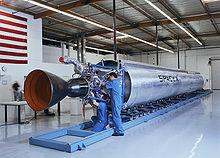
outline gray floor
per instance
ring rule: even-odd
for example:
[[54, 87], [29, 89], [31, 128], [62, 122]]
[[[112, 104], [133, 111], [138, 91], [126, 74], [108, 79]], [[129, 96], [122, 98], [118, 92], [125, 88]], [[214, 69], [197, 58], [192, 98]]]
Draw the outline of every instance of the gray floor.
[[60, 118], [56, 117], [42, 117], [37, 120], [32, 121], [31, 124], [23, 125], [13, 125], [0, 127], [0, 158], [22, 158], [26, 157], [31, 158], [54, 158], [63, 157], [61, 158], [81, 157], [85, 158], [102, 157], [109, 158], [115, 157], [126, 158], [130, 157], [161, 158], [220, 158], [220, 91], [215, 91], [213, 94], [198, 101], [192, 103], [142, 124], [126, 131], [124, 137], [111, 137], [90, 146], [84, 150], [71, 153], [67, 153], [50, 149], [34, 146], [28, 144], [28, 138], [35, 135], [63, 127], [69, 126], [81, 122], [81, 118], [67, 115], [61, 116]]

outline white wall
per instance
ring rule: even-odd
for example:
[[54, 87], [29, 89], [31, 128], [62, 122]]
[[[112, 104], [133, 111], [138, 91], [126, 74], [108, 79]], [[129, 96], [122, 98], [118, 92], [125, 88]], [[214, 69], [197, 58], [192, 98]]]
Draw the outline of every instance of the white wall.
[[[136, 56], [132, 56], [123, 54], [118, 54], [118, 58], [117, 56], [118, 60], [122, 59], [120, 60], [127, 60], [136, 61]], [[105, 55], [104, 58], [105, 59], [114, 60], [114, 54], [107, 54], [109, 55]]]
[[[3, 85], [1, 81], [0, 84], [0, 102], [5, 101], [10, 101], [13, 99], [11, 86], [14, 81], [18, 81], [21, 86], [20, 90], [23, 89], [24, 81], [24, 76], [27, 76], [28, 73], [35, 69], [41, 69], [55, 74], [62, 77], [62, 76], [66, 78], [71, 76], [73, 72], [73, 70], [72, 66], [68, 65], [49, 63], [43, 63], [42, 60], [42, 20], [40, 19], [35, 19], [30, 15], [25, 14], [20, 12], [15, 14], [18, 15], [28, 18], [27, 25], [28, 23], [27, 35], [28, 57], [28, 64], [10, 64], [0, 63], [0, 67], [1, 69], [4, 65], [7, 69], [6, 73], [1, 71], [1, 74], [5, 75], [2, 79], [7, 80], [7, 85]], [[15, 120], [17, 117], [17, 113], [16, 108], [11, 108], [10, 106], [8, 113], [9, 121]], [[0, 110], [0, 122], [4, 122], [4, 109], [1, 105]], [[13, 12], [15, 11], [2, 7], [0, 8], [8, 12]], [[31, 112], [30, 111], [29, 107], [26, 107], [28, 112]]]
[[[131, 56], [129, 60], [140, 62], [145, 63], [149, 63], [149, 61], [148, 54], [144, 53], [140, 54], [138, 54]], [[155, 63], [153, 62], [153, 60], [151, 64]]]
[[[26, 74], [30, 71], [35, 64], [39, 62], [39, 58], [40, 60], [42, 55], [41, 44], [41, 27], [42, 29], [41, 24], [42, 23], [40, 19], [34, 21], [32, 17], [25, 14], [19, 13], [16, 15], [20, 15], [24, 17], [27, 17], [28, 21], [27, 20], [28, 27], [27, 31], [28, 35], [27, 36], [28, 56], [29, 64], [25, 65], [21, 64], [6, 64], [0, 63], [0, 69], [3, 65], [4, 66], [7, 68], [7, 72], [4, 73], [4, 75], [10, 76], [11, 80], [8, 84], [12, 84], [13, 81], [16, 80], [23, 86], [23, 79]], [[8, 91], [7, 91], [3, 93], [2, 92], [0, 100], [3, 101], [8, 101], [12, 99], [13, 98], [3, 97], [9, 93], [9, 91]], [[11, 10], [1, 7], [1, 9], [8, 11], [12, 11]]]
[[[20, 84], [23, 88], [24, 75], [25, 77], [29, 71], [30, 71], [37, 66], [35, 65], [40, 65], [41, 61], [42, 54], [41, 43], [42, 32], [41, 28], [42, 23], [41, 19], [35, 20], [34, 20], [32, 16], [21, 13], [17, 13], [16, 15], [19, 15], [27, 18], [28, 19], [27, 24], [28, 24], [27, 35], [28, 57], [28, 61], [30, 62], [26, 65], [21, 64], [6, 64], [0, 63], [0, 69], [3, 65], [4, 66], [8, 69], [7, 70], [4, 74], [6, 79], [8, 80], [7, 85], [4, 85], [0, 84], [1, 93], [0, 97], [0, 101], [11, 101], [12, 99], [12, 94], [11, 85], [16, 79]], [[14, 117], [17, 114], [15, 109], [10, 108], [8, 112], [9, 114], [9, 120], [14, 119]], [[0, 113], [0, 122], [3, 122], [4, 114], [3, 107], [0, 107], [1, 108]], [[1, 7], [1, 9], [6, 11], [9, 12], [13, 12], [12, 10]], [[6, 86], [8, 88], [3, 88]]]
[[219, 81], [220, 77], [220, 60], [212, 60], [211, 63], [211, 71], [212, 77], [211, 75], [212, 79], [211, 77], [212, 83], [212, 89], [216, 90], [220, 90], [220, 79]]
[[212, 57], [220, 56], [220, 48], [216, 49], [204, 49], [200, 50], [188, 51], [186, 53], [186, 60], [185, 64], [186, 70], [198, 71], [199, 72], [203, 75], [205, 79], [208, 79], [208, 82], [205, 88], [211, 88], [211, 66], [207, 63], [209, 62], [209, 58]]

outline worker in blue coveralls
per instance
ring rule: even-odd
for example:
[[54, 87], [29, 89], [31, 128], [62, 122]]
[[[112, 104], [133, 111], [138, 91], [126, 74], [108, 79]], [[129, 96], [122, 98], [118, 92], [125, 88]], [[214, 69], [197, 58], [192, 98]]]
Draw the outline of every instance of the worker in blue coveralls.
[[[92, 116], [91, 118], [93, 122], [93, 126], [92, 131], [97, 132], [99, 132], [105, 130], [108, 123], [107, 108], [107, 106], [105, 102], [100, 101], [98, 102], [94, 99], [92, 99], [93, 105], [95, 105], [97, 108], [97, 116]], [[106, 100], [108, 96], [107, 94], [101, 94], [100, 93], [99, 98], [102, 99]], [[94, 98], [94, 95], [91, 91], [91, 94]]]
[[109, 80], [111, 81], [106, 82], [102, 82], [102, 86], [104, 86], [108, 89], [110, 90], [110, 96], [112, 111], [113, 122], [115, 129], [114, 134], [113, 132], [112, 136], [124, 136], [124, 129], [123, 131], [121, 116], [120, 116], [122, 105], [123, 107], [122, 98], [122, 88], [120, 82], [117, 78], [117, 74], [115, 72], [111, 72], [109, 75]]

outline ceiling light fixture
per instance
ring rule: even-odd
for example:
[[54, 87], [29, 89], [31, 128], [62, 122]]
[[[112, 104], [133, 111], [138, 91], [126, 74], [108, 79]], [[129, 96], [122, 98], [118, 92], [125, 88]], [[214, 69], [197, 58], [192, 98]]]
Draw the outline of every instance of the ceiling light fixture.
[[205, 3], [208, 3], [213, 2], [220, 1], [220, 0], [201, 0]]
[[114, 54], [114, 51], [107, 50], [93, 47], [86, 46], [87, 49], [90, 49], [100, 51]]
[[203, 45], [199, 40], [190, 33], [184, 28], [173, 19], [160, 9], [151, 2], [149, 0], [145, 0], [146, 2], [159, 12], [163, 15], [168, 19], [171, 21], [186, 33], [195, 40], [198, 44]]
[[[92, 21], [86, 19], [75, 15], [73, 15], [67, 12], [63, 11], [60, 10], [40, 3], [32, 0], [23, 0], [26, 1], [30, 3], [41, 7], [58, 13], [68, 16], [81, 21], [94, 25], [101, 28], [105, 29], [109, 31], [114, 32], [114, 30], [110, 28], [105, 26]], [[157, 47], [157, 45], [146, 41], [131, 35], [117, 31], [115, 32], [124, 36], [126, 36], [133, 39], [149, 45], [155, 47]], [[160, 46], [158, 46], [159, 49], [172, 53], [174, 53], [174, 51], [170, 50]]]
[[[117, 36], [116, 39], [117, 40], [128, 38], [128, 36]], [[112, 37], [111, 40], [114, 40], [114, 37]]]

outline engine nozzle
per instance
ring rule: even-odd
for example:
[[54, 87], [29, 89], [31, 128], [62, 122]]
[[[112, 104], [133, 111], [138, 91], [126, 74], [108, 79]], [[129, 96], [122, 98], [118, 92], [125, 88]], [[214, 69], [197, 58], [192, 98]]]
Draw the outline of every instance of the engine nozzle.
[[88, 94], [89, 90], [89, 85], [85, 78], [79, 78], [71, 79], [67, 82], [61, 78], [51, 73], [45, 71], [39, 70], [33, 70], [27, 77], [25, 81], [24, 90], [25, 98], [29, 106], [33, 109], [37, 111], [41, 111], [46, 109], [54, 105], [60, 101], [67, 96], [74, 97], [84, 97]]

